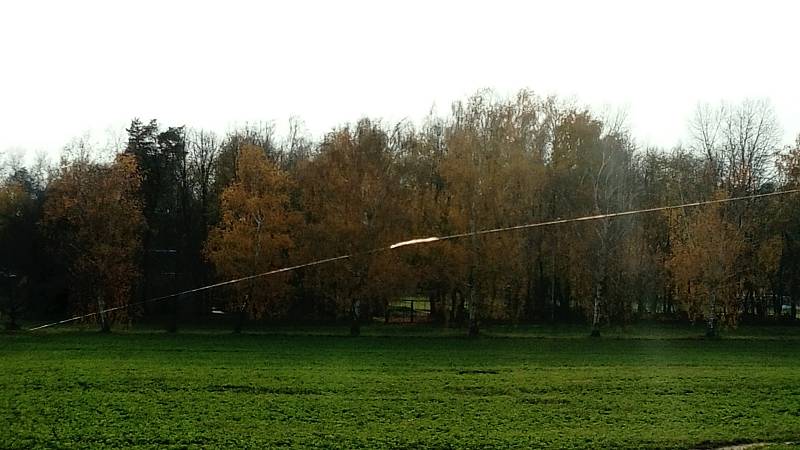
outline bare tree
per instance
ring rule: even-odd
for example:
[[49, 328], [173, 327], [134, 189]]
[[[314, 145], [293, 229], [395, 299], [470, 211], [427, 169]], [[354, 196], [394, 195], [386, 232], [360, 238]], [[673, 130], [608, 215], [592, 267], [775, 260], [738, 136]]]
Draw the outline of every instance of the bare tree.
[[770, 172], [771, 157], [779, 145], [781, 133], [774, 110], [769, 100], [746, 100], [737, 105], [730, 105], [723, 103], [716, 107], [705, 104], [699, 105], [689, 125], [692, 141], [690, 148], [702, 155], [706, 159], [708, 183], [714, 187], [726, 189], [730, 194], [740, 195], [755, 192], [766, 179]]
[[[603, 214], [633, 208], [635, 178], [632, 172], [631, 160], [632, 148], [627, 135], [616, 132], [603, 138], [599, 143], [600, 163], [596, 173], [591, 174], [593, 187], [592, 192], [594, 214]], [[622, 261], [616, 261], [613, 269], [609, 267], [618, 255], [624, 239], [632, 225], [632, 220], [618, 220], [612, 223], [606, 218], [594, 223], [594, 230], [597, 237], [592, 274], [594, 286], [592, 305], [592, 336], [600, 336], [599, 328], [602, 310], [608, 311], [612, 306], [609, 296], [611, 277], [619, 274]]]
[[313, 144], [303, 121], [296, 117], [290, 117], [288, 125], [288, 133], [279, 145], [282, 165], [284, 169], [290, 169], [295, 167], [300, 161], [307, 160], [311, 155]]
[[781, 132], [774, 109], [768, 100], [746, 100], [735, 108], [729, 108], [724, 118], [722, 133], [724, 138], [723, 149], [727, 171], [727, 189], [733, 193], [742, 194], [755, 192], [766, 179], [771, 157], [780, 144]]
[[208, 217], [209, 198], [213, 185], [215, 167], [220, 148], [219, 140], [213, 132], [202, 130], [187, 130], [188, 165], [188, 170], [193, 192], [200, 204], [203, 218], [203, 223], [207, 225]]

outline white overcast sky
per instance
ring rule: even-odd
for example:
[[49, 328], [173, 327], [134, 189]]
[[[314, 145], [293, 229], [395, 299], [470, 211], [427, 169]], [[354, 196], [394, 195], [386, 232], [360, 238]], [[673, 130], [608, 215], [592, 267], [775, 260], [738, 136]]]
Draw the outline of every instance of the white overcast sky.
[[282, 1], [58, 1], [4, 0], [0, 5], [0, 152], [55, 153], [72, 138], [89, 131], [100, 140], [108, 130], [122, 130], [132, 117], [157, 118], [162, 125], [187, 125], [223, 132], [243, 122], [274, 121], [280, 132], [290, 115], [301, 117], [315, 138], [336, 125], [366, 117], [420, 120], [434, 106], [444, 114], [451, 103], [487, 86], [507, 95], [521, 88], [567, 97], [594, 108], [607, 106], [627, 108], [630, 128], [640, 144], [670, 147], [687, 138], [687, 122], [698, 102], [738, 101], [746, 97], [770, 98], [789, 143], [800, 130], [800, 8], [795, 1], [483, 1]]

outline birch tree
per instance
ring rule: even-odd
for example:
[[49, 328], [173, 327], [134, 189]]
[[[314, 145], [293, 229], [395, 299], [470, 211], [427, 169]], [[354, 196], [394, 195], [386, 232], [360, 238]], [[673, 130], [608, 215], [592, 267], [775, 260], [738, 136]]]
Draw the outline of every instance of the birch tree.
[[[109, 166], [82, 159], [64, 162], [57, 176], [50, 184], [44, 209], [44, 223], [58, 253], [68, 261], [71, 284], [71, 306], [74, 313], [95, 313], [103, 331], [110, 332], [112, 323], [131, 319], [130, 312], [125, 307], [130, 303], [132, 286], [139, 274], [136, 262], [140, 253], [145, 222], [138, 194], [141, 178], [135, 158], [121, 153]], [[103, 314], [103, 309], [122, 307], [110, 314]]]
[[[250, 276], [286, 266], [290, 258], [290, 253], [294, 245], [290, 231], [299, 224], [299, 216], [291, 209], [289, 196], [290, 181], [287, 175], [267, 159], [263, 149], [252, 145], [244, 145], [238, 153], [234, 181], [222, 192], [221, 205], [221, 221], [210, 232], [206, 247], [206, 255], [213, 264], [220, 278], [229, 279]], [[227, 298], [227, 307], [237, 314], [235, 332], [241, 332], [245, 318], [278, 317], [284, 313], [288, 306], [289, 285], [287, 275], [278, 275], [249, 280], [234, 286], [234, 293]]]

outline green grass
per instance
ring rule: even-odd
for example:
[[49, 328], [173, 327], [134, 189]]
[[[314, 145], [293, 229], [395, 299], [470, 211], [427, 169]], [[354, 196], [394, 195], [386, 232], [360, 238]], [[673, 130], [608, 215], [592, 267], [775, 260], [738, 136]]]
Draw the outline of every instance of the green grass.
[[[107, 335], [70, 330], [31, 335], [0, 335], [0, 448], [166, 448], [204, 447], [443, 448], [599, 448], [674, 448], [711, 447], [732, 443], [796, 441], [800, 439], [800, 339], [797, 331], [782, 330], [780, 340], [759, 329], [731, 331], [732, 338], [709, 341], [694, 338], [701, 328], [670, 333], [666, 329], [652, 333], [636, 329], [620, 330], [615, 338], [587, 339], [572, 326], [546, 338], [534, 327], [499, 327], [488, 331], [489, 337], [472, 340], [445, 335], [431, 327], [367, 327], [363, 338], [310, 334], [303, 331], [333, 334], [347, 330], [284, 328], [285, 334], [263, 333], [237, 336], [222, 332], [176, 334], [123, 332]], [[375, 336], [383, 329], [390, 336]]]

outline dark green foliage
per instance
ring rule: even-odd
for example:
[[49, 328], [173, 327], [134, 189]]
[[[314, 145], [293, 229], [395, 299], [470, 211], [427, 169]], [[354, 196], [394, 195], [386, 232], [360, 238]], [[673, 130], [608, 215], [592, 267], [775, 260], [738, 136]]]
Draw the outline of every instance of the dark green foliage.
[[16, 319], [23, 314], [38, 309], [42, 305], [34, 304], [33, 299], [39, 296], [53, 280], [46, 276], [53, 265], [53, 261], [47, 261], [43, 254], [43, 238], [36, 225], [41, 216], [44, 197], [43, 188], [32, 173], [24, 168], [17, 168], [4, 180], [0, 180], [0, 238], [0, 314], [4, 314], [9, 321], [4, 325], [9, 329], [17, 329]]
[[156, 120], [151, 120], [146, 126], [138, 119], [134, 119], [128, 129], [128, 143], [126, 152], [136, 156], [142, 178], [141, 194], [144, 206], [143, 210], [147, 224], [141, 261], [143, 278], [139, 291], [140, 299], [172, 293], [177, 288], [186, 288], [195, 279], [201, 279], [202, 264], [198, 264], [200, 257], [201, 240], [205, 236], [203, 230], [198, 230], [200, 212], [194, 203], [187, 156], [186, 132], [184, 127], [170, 127], [161, 132]]

